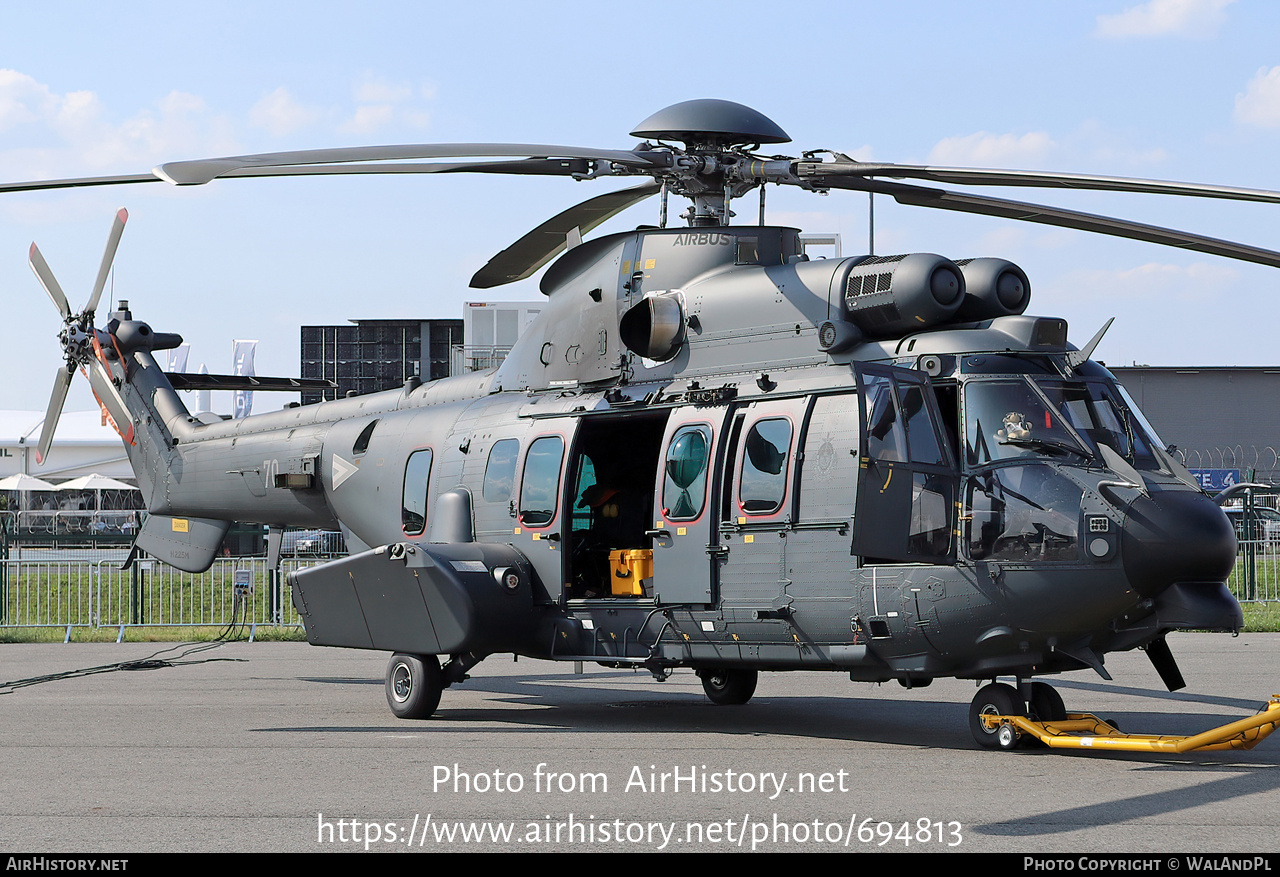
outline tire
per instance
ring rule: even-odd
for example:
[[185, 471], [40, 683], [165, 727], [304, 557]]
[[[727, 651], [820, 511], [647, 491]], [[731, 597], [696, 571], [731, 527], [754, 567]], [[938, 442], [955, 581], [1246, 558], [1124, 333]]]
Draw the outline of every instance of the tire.
[[1031, 686], [1030, 707], [1031, 711], [1040, 722], [1058, 722], [1066, 719], [1066, 711], [1064, 702], [1059, 693], [1052, 686], [1042, 682], [1033, 682]]
[[432, 655], [422, 656], [400, 653], [396, 653], [387, 666], [385, 681], [385, 691], [387, 702], [393, 714], [402, 719], [425, 719], [430, 717], [438, 706], [443, 688], [442, 676], [438, 659]]
[[990, 683], [979, 690], [970, 707], [970, 729], [975, 741], [981, 748], [994, 749], [1010, 748], [1002, 745], [998, 728], [989, 730], [981, 720], [984, 715], [1022, 716], [1026, 713], [1016, 689], [1004, 683]]
[[745, 669], [712, 669], [699, 672], [705, 693], [709, 700], [718, 705], [741, 705], [747, 703], [753, 695], [758, 682], [758, 671]]

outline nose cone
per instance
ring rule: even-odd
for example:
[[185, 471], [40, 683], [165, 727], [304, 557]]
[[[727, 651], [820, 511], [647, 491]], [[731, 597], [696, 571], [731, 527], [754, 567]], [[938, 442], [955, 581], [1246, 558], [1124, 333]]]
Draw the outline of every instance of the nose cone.
[[1234, 530], [1223, 511], [1205, 495], [1189, 491], [1161, 491], [1137, 498], [1130, 506], [1123, 526], [1122, 553], [1126, 575], [1139, 593], [1149, 597], [1156, 596], [1175, 582], [1223, 582], [1229, 575], [1234, 563], [1238, 546]]

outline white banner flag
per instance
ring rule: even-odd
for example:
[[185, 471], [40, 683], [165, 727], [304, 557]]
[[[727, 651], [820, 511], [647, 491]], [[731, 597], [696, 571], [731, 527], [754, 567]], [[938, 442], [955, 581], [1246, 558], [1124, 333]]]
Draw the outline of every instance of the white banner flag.
[[190, 344], [184, 343], [177, 347], [169, 350], [169, 358], [168, 371], [172, 373], [182, 373], [186, 372], [188, 359], [190, 348]]
[[[254, 362], [257, 340], [234, 340], [234, 367], [233, 374], [237, 376], [255, 376]], [[233, 418], [239, 418], [247, 416], [251, 413], [253, 392], [246, 390], [235, 390], [233, 401]]]

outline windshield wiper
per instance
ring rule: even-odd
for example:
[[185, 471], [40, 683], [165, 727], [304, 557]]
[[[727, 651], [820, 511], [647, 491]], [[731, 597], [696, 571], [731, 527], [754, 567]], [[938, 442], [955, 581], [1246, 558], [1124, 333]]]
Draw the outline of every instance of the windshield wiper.
[[1010, 438], [1003, 439], [997, 442], [1001, 445], [1010, 445], [1055, 451], [1059, 453], [1076, 455], [1086, 460], [1092, 460], [1091, 455], [1077, 448], [1067, 444], [1047, 439], [1035, 437], [1025, 437], [1016, 439]]

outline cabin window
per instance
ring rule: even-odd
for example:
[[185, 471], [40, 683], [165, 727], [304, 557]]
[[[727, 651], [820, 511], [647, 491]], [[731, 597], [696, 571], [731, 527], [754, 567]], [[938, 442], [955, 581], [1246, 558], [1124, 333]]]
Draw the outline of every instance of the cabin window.
[[533, 527], [547, 526], [554, 520], [558, 507], [560, 476], [564, 446], [563, 439], [558, 436], [545, 436], [537, 439], [531, 444], [527, 453], [521, 483], [519, 518], [523, 525]]
[[402, 525], [406, 535], [418, 535], [424, 532], [426, 523], [428, 488], [433, 455], [431, 448], [412, 452], [406, 464], [402, 493]]
[[792, 432], [791, 422], [785, 418], [771, 418], [759, 421], [752, 426], [745, 440], [739, 495], [740, 508], [748, 515], [770, 515], [781, 508], [786, 492], [787, 464]]
[[685, 426], [676, 432], [669, 446], [664, 469], [663, 506], [665, 516], [670, 520], [694, 520], [700, 516], [705, 505], [711, 434], [710, 427], [705, 425]]
[[492, 447], [487, 460], [482, 490], [483, 499], [488, 502], [507, 502], [511, 499], [519, 447], [519, 442], [515, 439], [505, 439], [497, 442]]
[[354, 443], [352, 449], [352, 453], [356, 455], [364, 454], [367, 450], [374, 430], [380, 420], [375, 419], [368, 424], [360, 433]]

